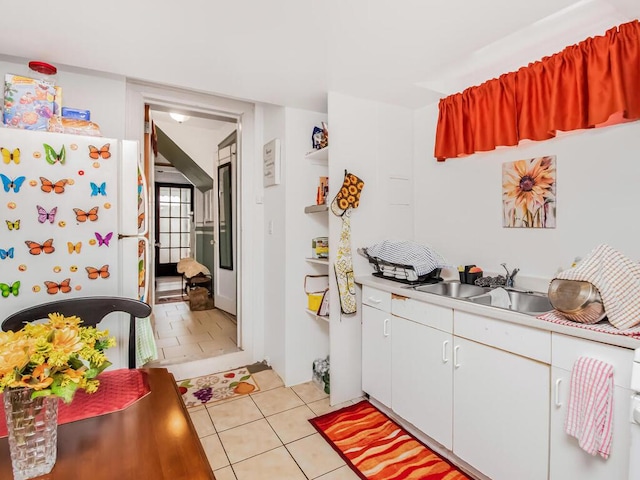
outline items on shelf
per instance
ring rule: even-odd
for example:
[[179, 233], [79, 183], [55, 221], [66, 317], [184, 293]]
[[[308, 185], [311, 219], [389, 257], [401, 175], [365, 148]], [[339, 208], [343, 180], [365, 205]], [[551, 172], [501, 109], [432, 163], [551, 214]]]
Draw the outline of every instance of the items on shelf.
[[3, 121], [5, 125], [28, 130], [47, 130], [49, 119], [61, 112], [62, 94], [62, 88], [43, 80], [11, 74], [5, 74], [5, 80]]
[[329, 288], [327, 288], [324, 292], [321, 300], [320, 305], [317, 310], [316, 313], [318, 316], [327, 317], [329, 316], [329, 305], [330, 297]]
[[312, 147], [315, 149], [320, 149], [324, 148], [328, 146], [328, 128], [326, 122], [322, 122], [322, 127], [315, 126], [312, 133]]
[[25, 76], [10, 74], [5, 75], [3, 123], [8, 126], [16, 128], [82, 135], [101, 136], [100, 128], [97, 124], [90, 122], [90, 110], [62, 107], [62, 87], [56, 85], [55, 75], [57, 71], [55, 66], [40, 61], [33, 61], [28, 63], [31, 70], [30, 76]]
[[312, 239], [312, 247], [311, 258], [328, 258], [329, 254], [329, 248], [328, 237], [316, 237]]
[[328, 275], [324, 274], [325, 275], [306, 275], [304, 282], [304, 290], [308, 298], [308, 302], [307, 309], [313, 312], [317, 312], [320, 309], [325, 292], [329, 287]]
[[90, 121], [90, 111], [85, 109], [81, 109], [66, 107], [62, 107], [62, 117], [67, 118], [82, 120]]
[[56, 116], [52, 116], [49, 121], [47, 130], [51, 132], [92, 136], [101, 136], [101, 133], [99, 125], [93, 122], [86, 120], [71, 118]]
[[326, 204], [327, 197], [329, 189], [328, 180], [328, 176], [319, 176], [319, 184], [317, 188], [316, 203], [318, 205], [322, 205]]
[[330, 393], [330, 357], [328, 356], [324, 359], [318, 359], [314, 360], [313, 365], [313, 381], [321, 388], [328, 394]]

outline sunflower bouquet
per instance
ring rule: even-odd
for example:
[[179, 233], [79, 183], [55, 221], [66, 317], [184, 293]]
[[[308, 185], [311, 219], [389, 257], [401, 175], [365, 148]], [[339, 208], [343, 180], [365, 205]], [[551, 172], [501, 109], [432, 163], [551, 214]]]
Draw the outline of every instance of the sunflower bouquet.
[[104, 354], [104, 350], [115, 345], [115, 338], [109, 336], [108, 330], [98, 330], [94, 327], [81, 326], [82, 320], [76, 316], [66, 317], [58, 313], [51, 313], [46, 323], [30, 323], [18, 332], [0, 332], [0, 392], [9, 389], [25, 387], [33, 389], [32, 398], [53, 395], [63, 399], [67, 404], [71, 401], [77, 389], [83, 389], [88, 393], [96, 392], [100, 383], [96, 377], [111, 364]]

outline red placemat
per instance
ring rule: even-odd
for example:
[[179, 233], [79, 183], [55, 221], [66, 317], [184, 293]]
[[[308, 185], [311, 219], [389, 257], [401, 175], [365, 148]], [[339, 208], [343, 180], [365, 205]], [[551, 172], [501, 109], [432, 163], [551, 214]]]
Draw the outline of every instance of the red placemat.
[[[145, 372], [132, 369], [118, 369], [120, 370], [106, 371], [99, 375], [100, 385], [97, 392], [93, 394], [88, 394], [81, 390], [76, 393], [71, 403], [67, 404], [59, 400], [58, 413], [58, 425], [115, 412], [125, 409], [150, 392]], [[3, 402], [0, 402], [0, 438], [7, 436], [7, 429]]]

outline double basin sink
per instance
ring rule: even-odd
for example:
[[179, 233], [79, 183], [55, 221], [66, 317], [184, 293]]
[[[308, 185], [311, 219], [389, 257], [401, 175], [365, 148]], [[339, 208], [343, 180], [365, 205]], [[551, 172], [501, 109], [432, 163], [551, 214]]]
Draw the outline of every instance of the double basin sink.
[[509, 307], [492, 304], [491, 288], [467, 284], [463, 284], [455, 281], [411, 287], [415, 290], [468, 301], [479, 304], [501, 308], [532, 315], [537, 315], [552, 310], [553, 308], [547, 296], [541, 293], [509, 289], [505, 289], [509, 297], [510, 303]]

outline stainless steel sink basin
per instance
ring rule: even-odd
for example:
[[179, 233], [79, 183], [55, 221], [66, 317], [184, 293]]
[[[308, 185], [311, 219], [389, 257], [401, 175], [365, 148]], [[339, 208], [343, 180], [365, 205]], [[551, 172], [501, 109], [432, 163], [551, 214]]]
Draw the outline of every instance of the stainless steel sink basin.
[[479, 286], [467, 284], [463, 284], [459, 282], [442, 282], [440, 283], [425, 285], [414, 287], [414, 289], [418, 291], [430, 293], [456, 298], [465, 298], [485, 293], [487, 289]]
[[[530, 292], [511, 291], [507, 290], [511, 301], [511, 306], [507, 309], [514, 311], [530, 314], [540, 314], [552, 310], [553, 308], [546, 294]], [[491, 297], [488, 292], [485, 294], [466, 299], [475, 303], [491, 306]]]

